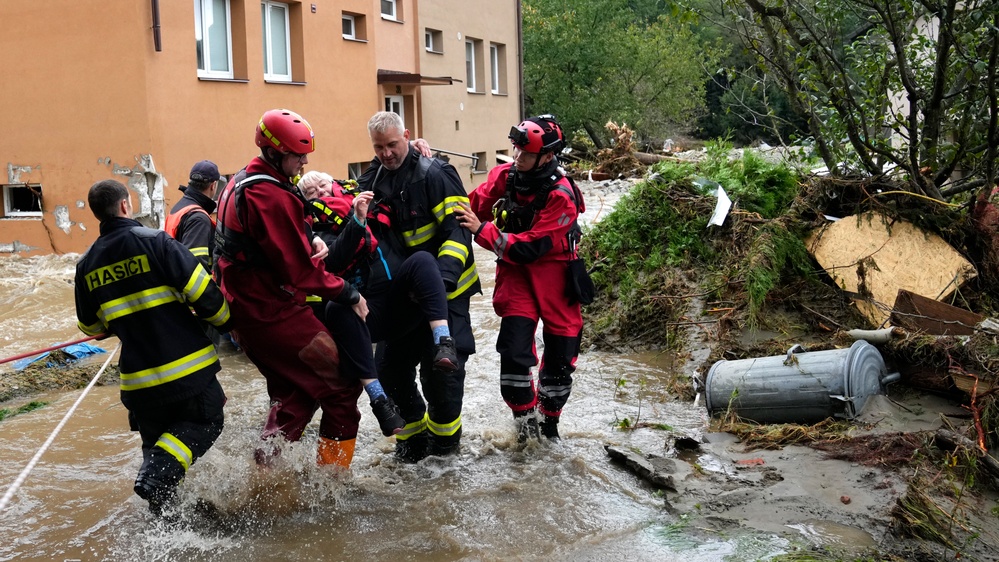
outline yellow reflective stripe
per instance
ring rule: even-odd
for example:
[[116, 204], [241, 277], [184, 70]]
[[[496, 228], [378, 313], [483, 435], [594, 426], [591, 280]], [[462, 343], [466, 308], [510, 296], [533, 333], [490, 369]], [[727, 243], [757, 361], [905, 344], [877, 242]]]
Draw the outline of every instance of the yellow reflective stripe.
[[427, 428], [428, 420], [428, 416], [425, 412], [424, 417], [417, 421], [407, 424], [396, 436], [396, 440], [405, 440], [418, 434], [424, 432]]
[[451, 300], [459, 296], [470, 288], [478, 279], [477, 270], [474, 263], [459, 276], [455, 291], [448, 293], [447, 299]]
[[333, 210], [320, 201], [312, 201], [312, 205], [319, 210], [328, 216], [332, 214]]
[[184, 287], [183, 292], [187, 297], [189, 302], [195, 302], [200, 298], [211, 282], [211, 277], [202, 265], [199, 264]]
[[462, 427], [461, 417], [460, 415], [454, 420], [446, 424], [438, 424], [430, 420], [428, 423], [428, 427], [431, 433], [440, 436], [452, 436]]
[[436, 233], [437, 229], [437, 224], [432, 222], [415, 230], [403, 232], [404, 241], [407, 247], [414, 247], [431, 240]]
[[165, 433], [160, 436], [155, 445], [169, 453], [178, 460], [186, 472], [194, 460], [192, 451], [185, 444], [172, 434]]
[[127, 391], [153, 387], [173, 381], [198, 371], [216, 362], [217, 358], [213, 344], [166, 364], [133, 373], [120, 373], [121, 389]]
[[160, 286], [135, 293], [103, 303], [98, 314], [106, 324], [115, 319], [137, 312], [149, 309], [171, 302], [177, 302], [182, 300], [181, 296], [172, 288], [167, 286]]
[[208, 257], [209, 253], [208, 247], [194, 247], [190, 248], [190, 252], [197, 257]]
[[462, 203], [468, 204], [469, 200], [467, 196], [453, 196], [449, 197], [446, 197], [441, 203], [434, 207], [432, 211], [438, 223], [442, 223], [447, 214], [452, 214], [457, 207]]
[[438, 258], [445, 256], [451, 256], [456, 258], [464, 265], [465, 262], [468, 256], [468, 247], [458, 242], [450, 240], [446, 240], [441, 247], [438, 254]]
[[230, 314], [230, 310], [226, 301], [223, 298], [222, 304], [217, 313], [207, 319], [208, 322], [215, 326], [220, 326], [224, 324], [229, 320]]
[[99, 319], [98, 322], [91, 325], [85, 325], [81, 322], [78, 321], [78, 328], [84, 333], [89, 336], [97, 335], [106, 331], [103, 323]]
[[308, 295], [306, 298], [306, 302], [321, 302], [322, 298], [318, 296], [314, 295]]

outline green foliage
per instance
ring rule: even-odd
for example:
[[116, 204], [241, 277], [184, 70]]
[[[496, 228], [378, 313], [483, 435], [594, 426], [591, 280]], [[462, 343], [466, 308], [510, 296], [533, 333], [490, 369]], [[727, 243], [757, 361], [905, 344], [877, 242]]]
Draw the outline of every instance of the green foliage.
[[599, 279], [609, 282], [608, 275], [630, 287], [638, 275], [655, 271], [665, 266], [675, 266], [702, 259], [711, 251], [701, 238], [709, 217], [690, 213], [693, 209], [672, 204], [671, 195], [679, 184], [689, 192], [693, 191], [692, 180], [695, 168], [687, 164], [661, 163], [653, 170], [659, 175], [655, 180], [640, 182], [620, 200], [613, 211], [599, 223], [586, 237], [600, 259], [622, 266], [610, 270], [603, 268], [598, 274]]
[[722, 185], [731, 199], [738, 201], [740, 207], [748, 211], [755, 212], [768, 219], [774, 218], [785, 212], [798, 193], [799, 187], [799, 175], [785, 164], [770, 163], [754, 151], [746, 150], [738, 160], [730, 160], [732, 145], [725, 141], [716, 140], [706, 143], [707, 159], [701, 165], [701, 169], [705, 175]]
[[967, 0], [957, 10], [915, 0], [764, 0], [748, 3], [737, 0], [723, 0], [723, 13], [744, 32], [744, 44], [758, 56], [758, 72], [780, 78], [796, 111], [806, 116], [815, 147], [830, 170], [857, 170], [878, 176], [891, 167], [901, 171], [915, 192], [938, 198], [956, 170], [962, 171], [957, 183], [975, 184], [976, 176], [986, 175], [985, 185], [991, 185], [996, 173], [995, 162], [999, 131], [993, 124], [999, 116], [996, 45], [999, 40], [999, 14], [995, 0]]
[[566, 131], [585, 130], [598, 146], [606, 146], [608, 139], [603, 125], [609, 121], [628, 124], [641, 138], [662, 137], [674, 124], [690, 122], [704, 107], [705, 68], [714, 68], [724, 49], [719, 42], [709, 42], [695, 35], [685, 13], [679, 10], [669, 10], [655, 2], [635, 2], [628, 0], [525, 0], [523, 7], [525, 94], [529, 113], [556, 113]]
[[803, 276], [813, 276], [810, 259], [806, 248], [800, 237], [790, 231], [779, 221], [772, 221], [763, 225], [752, 243], [748, 254], [744, 261], [745, 285], [748, 296], [748, 321], [751, 326], [758, 325], [759, 316], [768, 295], [779, 283], [786, 271]]
[[48, 402], [40, 401], [32, 401], [13, 410], [6, 408], [0, 409], [0, 421], [21, 414], [33, 411], [41, 408], [48, 404]]
[[[651, 339], [667, 349], [677, 344], [676, 326], [687, 311], [684, 295], [695, 291], [685, 283], [683, 271], [695, 269], [714, 286], [724, 286], [733, 281], [742, 281], [749, 305], [750, 322], [755, 323], [770, 293], [790, 276], [812, 275], [812, 265], [799, 233], [787, 227], [794, 222], [779, 217], [787, 211], [799, 188], [797, 172], [785, 165], [770, 163], [748, 150], [741, 159], [729, 160], [731, 145], [719, 142], [707, 145], [708, 158], [699, 165], [666, 161], [655, 164], [647, 180], [636, 184], [617, 204], [613, 210], [584, 236], [581, 250], [598, 267], [592, 276], [600, 296], [588, 310], [593, 316], [589, 320], [598, 334], [613, 333], [612, 346], [642, 345]], [[715, 203], [699, 186], [712, 182], [720, 183], [741, 208], [752, 210], [771, 220], [744, 230], [746, 238], [737, 249], [724, 242], [733, 236], [725, 233], [720, 240], [717, 229], [706, 228]]]

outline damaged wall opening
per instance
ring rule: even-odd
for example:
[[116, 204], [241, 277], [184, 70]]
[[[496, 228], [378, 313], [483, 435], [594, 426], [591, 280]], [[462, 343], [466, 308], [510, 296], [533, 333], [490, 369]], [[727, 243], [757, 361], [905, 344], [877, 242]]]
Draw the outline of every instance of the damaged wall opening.
[[29, 217], [42, 218], [42, 212], [41, 202], [42, 196], [42, 188], [40, 184], [17, 184], [15, 185], [3, 185], [0, 194], [3, 200], [3, 218], [22, 218]]

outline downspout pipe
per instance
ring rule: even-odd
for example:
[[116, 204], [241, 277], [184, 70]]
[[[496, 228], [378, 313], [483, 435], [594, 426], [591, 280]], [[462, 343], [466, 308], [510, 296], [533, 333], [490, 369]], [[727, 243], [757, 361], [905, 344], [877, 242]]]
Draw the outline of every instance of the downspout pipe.
[[152, 21], [152, 25], [154, 44], [154, 48], [157, 53], [162, 51], [161, 33], [159, 0], [151, 0]]

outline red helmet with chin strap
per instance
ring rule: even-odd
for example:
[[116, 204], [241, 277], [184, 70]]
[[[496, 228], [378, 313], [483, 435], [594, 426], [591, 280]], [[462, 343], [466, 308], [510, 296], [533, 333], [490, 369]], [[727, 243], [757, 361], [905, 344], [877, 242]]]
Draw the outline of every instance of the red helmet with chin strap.
[[314, 134], [312, 128], [306, 120], [296, 113], [285, 109], [276, 109], [265, 112], [260, 119], [256, 129], [256, 145], [260, 147], [272, 147], [282, 154], [294, 153], [299, 154], [306, 154], [314, 152]]
[[542, 154], [561, 151], [565, 145], [563, 131], [553, 115], [547, 114], [527, 119], [511, 129], [509, 136], [512, 143], [523, 151]]

